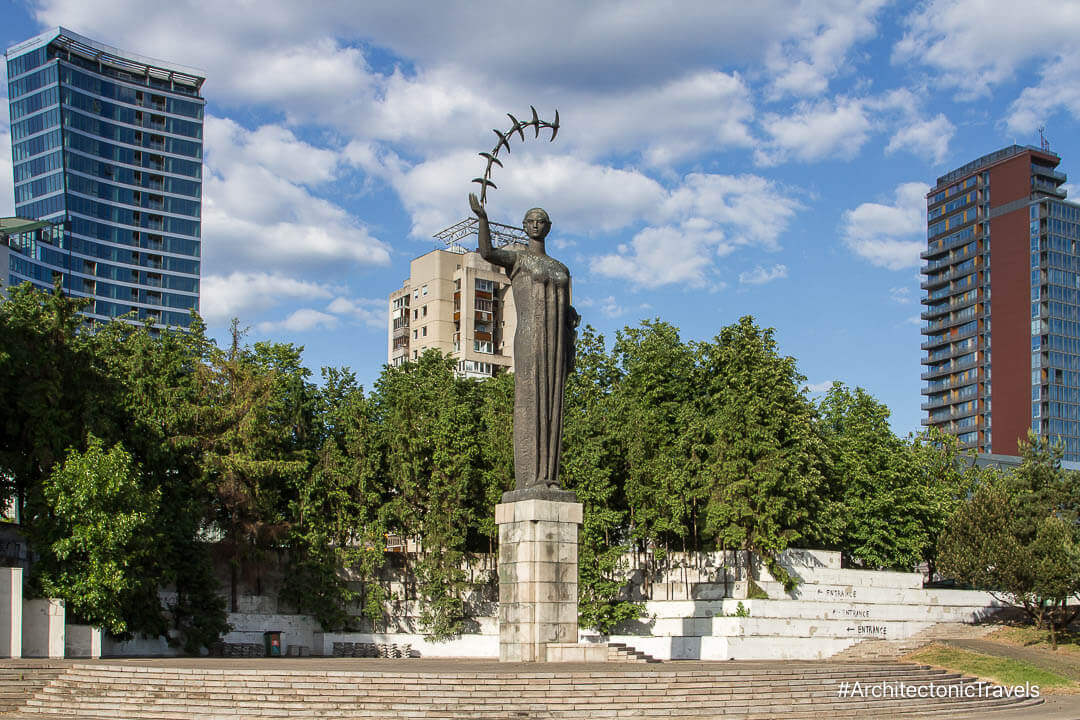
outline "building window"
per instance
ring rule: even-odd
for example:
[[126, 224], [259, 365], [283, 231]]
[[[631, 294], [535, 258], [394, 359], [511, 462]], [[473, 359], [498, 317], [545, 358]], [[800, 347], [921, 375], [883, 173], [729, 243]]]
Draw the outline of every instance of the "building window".
[[421, 316], [426, 318], [428, 309], [426, 304], [422, 308], [422, 312]]
[[477, 278], [475, 281], [475, 289], [479, 291], [491, 293], [493, 290], [493, 281], [484, 279]]
[[425, 325], [422, 329], [422, 336], [425, 337], [427, 336], [427, 328]]
[[493, 347], [492, 342], [488, 341], [484, 341], [474, 340], [474, 351], [481, 353], [493, 354]]
[[418, 339], [418, 331], [414, 329], [413, 334], [413, 339]]
[[421, 294], [425, 296], [428, 294], [428, 286], [426, 285], [421, 287]]

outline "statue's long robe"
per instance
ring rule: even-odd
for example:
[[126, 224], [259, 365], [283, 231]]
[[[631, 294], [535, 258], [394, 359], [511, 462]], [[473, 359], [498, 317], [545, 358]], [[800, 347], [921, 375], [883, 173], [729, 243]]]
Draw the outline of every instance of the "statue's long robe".
[[570, 304], [570, 275], [566, 266], [549, 256], [519, 250], [509, 274], [518, 317], [514, 343], [515, 397], [514, 416], [515, 483], [518, 490], [536, 486], [557, 488], [561, 442], [563, 402], [566, 379], [573, 362], [574, 312]]

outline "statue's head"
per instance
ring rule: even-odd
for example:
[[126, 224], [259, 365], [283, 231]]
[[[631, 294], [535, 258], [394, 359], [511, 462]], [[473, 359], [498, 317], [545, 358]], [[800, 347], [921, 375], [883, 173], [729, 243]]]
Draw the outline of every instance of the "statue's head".
[[529, 239], [543, 241], [550, 230], [551, 226], [551, 221], [546, 211], [541, 208], [532, 208], [526, 212], [523, 222], [523, 228]]

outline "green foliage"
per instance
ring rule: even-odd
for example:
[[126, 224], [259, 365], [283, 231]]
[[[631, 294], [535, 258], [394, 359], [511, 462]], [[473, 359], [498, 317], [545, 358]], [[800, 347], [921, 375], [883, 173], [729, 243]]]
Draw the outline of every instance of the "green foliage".
[[819, 404], [822, 431], [830, 450], [830, 473], [835, 501], [826, 506], [818, 534], [821, 540], [835, 539], [857, 565], [870, 569], [914, 570], [924, 560], [932, 563], [937, 539], [959, 502], [964, 498], [978, 475], [971, 463], [961, 463], [955, 439], [932, 430], [921, 436], [902, 440], [888, 427], [889, 409], [858, 387], [854, 391], [836, 382]]
[[421, 606], [421, 621], [428, 637], [440, 639], [460, 634], [465, 622], [464, 599], [467, 578], [463, 567], [468, 530], [473, 521], [469, 488], [478, 483], [479, 450], [474, 383], [454, 377], [454, 359], [429, 350], [415, 363], [386, 368], [376, 384], [376, 391], [372, 400], [379, 427], [389, 498], [381, 510], [388, 530], [422, 540], [423, 551], [416, 560], [414, 569]]
[[1061, 469], [1061, 448], [1031, 434], [1028, 442], [1022, 445], [1023, 462], [1015, 472], [992, 479], [979, 486], [969, 500], [962, 504], [952, 518], [939, 543], [940, 566], [943, 572], [963, 582], [994, 591], [1011, 604], [1021, 608], [1040, 626], [1054, 630], [1066, 627], [1077, 615], [1066, 608], [1067, 599], [1080, 596], [1080, 531], [1077, 524], [1078, 483], [1076, 474]]
[[757, 582], [752, 579], [748, 581], [747, 599], [769, 599], [768, 594], [757, 583]]
[[737, 604], [736, 608], [734, 612], [731, 616], [734, 617], [750, 617], [750, 610], [744, 606], [743, 602], [740, 600]]
[[763, 331], [747, 316], [734, 325], [725, 327], [714, 341], [700, 347], [705, 380], [702, 387], [707, 405], [711, 448], [707, 466], [712, 488], [707, 507], [709, 526], [720, 546], [758, 552], [776, 578], [791, 588], [795, 581], [774, 561], [782, 551], [809, 533], [809, 525], [818, 514], [821, 500], [819, 492], [825, 485], [823, 470], [826, 448], [815, 420], [814, 410], [803, 389], [805, 378], [797, 372], [794, 358], [779, 356], [771, 328]]
[[[454, 361], [433, 351], [400, 367], [386, 367], [368, 395], [347, 369], [324, 369], [321, 388], [312, 383], [297, 345], [244, 342], [235, 321], [229, 348], [217, 348], [196, 316], [188, 332], [158, 332], [119, 321], [84, 332], [78, 301], [16, 287], [0, 312], [0, 497], [16, 499], [23, 524], [44, 558], [39, 591], [81, 592], [71, 609], [122, 633], [175, 634], [188, 652], [197, 652], [227, 631], [225, 597], [235, 606], [239, 576], [273, 555], [288, 558], [283, 601], [316, 617], [326, 630], [356, 628], [359, 614], [378, 624], [389, 600], [418, 611], [428, 637], [449, 638], [466, 629], [469, 554], [497, 550], [492, 508], [513, 485], [513, 376], [475, 382], [454, 377]], [[747, 316], [708, 342], [684, 342], [672, 325], [656, 319], [619, 332], [611, 352], [591, 327], [582, 331], [566, 392], [561, 479], [585, 506], [579, 553], [580, 624], [605, 632], [643, 616], [644, 605], [629, 598], [625, 558], [633, 552], [660, 559], [672, 552], [719, 549], [759, 554], [773, 575], [790, 587], [794, 581], [776, 560], [793, 542], [842, 549], [849, 561], [868, 567], [907, 568], [935, 560], [936, 538], [978, 477], [960, 463], [954, 442], [934, 435], [898, 440], [888, 428], [888, 410], [863, 391], [836, 386], [817, 407], [808, 400], [793, 358], [781, 356], [772, 333]], [[1035, 465], [1022, 470], [1009, 493], [1031, 499], [1008, 510], [1036, 529], [1024, 542], [1040, 549], [1040, 592], [1056, 598], [1071, 585], [1068, 570], [1077, 546], [1067, 521], [1077, 510], [1076, 493]], [[107, 533], [98, 554], [61, 542], [92, 530], [86, 519], [95, 505], [116, 503], [128, 525], [95, 529]], [[414, 551], [402, 554], [407, 581], [403, 597], [390, 598], [384, 576], [386, 534], [407, 538]], [[210, 540], [230, 558], [231, 586], [224, 598], [209, 561]], [[80, 467], [86, 488], [57, 485]], [[163, 608], [158, 591], [176, 598]]]
[[578, 334], [575, 370], [568, 379], [565, 398], [564, 443], [566, 450], [561, 456], [560, 478], [565, 487], [574, 491], [579, 502], [583, 504], [583, 524], [579, 536], [579, 624], [607, 634], [623, 622], [640, 618], [645, 613], [644, 604], [631, 602], [624, 597], [625, 582], [619, 577], [624, 555], [630, 549], [629, 536], [625, 529], [626, 517], [625, 496], [619, 486], [622, 461], [619, 442], [613, 430], [614, 420], [612, 390], [618, 374], [614, 362], [604, 351], [604, 341], [590, 325]]
[[142, 574], [154, 551], [151, 532], [153, 516], [160, 501], [160, 492], [144, 488], [131, 456], [119, 443], [106, 451], [98, 440], [92, 437], [84, 454], [72, 449], [45, 482], [42, 489], [44, 503], [31, 530], [31, 540], [41, 557], [33, 566], [32, 589], [45, 596], [64, 598], [71, 614], [79, 621], [100, 626], [115, 635], [130, 634], [131, 628], [126, 618], [127, 611], [142, 604], [147, 596], [156, 597], [157, 584]]

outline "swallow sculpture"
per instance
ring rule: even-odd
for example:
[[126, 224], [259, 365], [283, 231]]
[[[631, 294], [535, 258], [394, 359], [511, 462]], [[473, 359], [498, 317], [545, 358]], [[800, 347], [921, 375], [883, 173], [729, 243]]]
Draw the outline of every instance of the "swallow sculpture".
[[499, 151], [505, 147], [506, 153], [510, 154], [510, 141], [516, 132], [523, 142], [525, 139], [524, 128], [534, 127], [534, 137], [538, 138], [542, 127], [552, 131], [550, 141], [554, 141], [560, 126], [559, 113], [556, 108], [554, 121], [550, 123], [541, 119], [534, 106], [530, 106], [531, 120], [527, 121], [518, 120], [514, 115], [507, 113], [512, 125], [506, 133], [494, 128], [493, 132], [498, 136], [498, 141], [492, 151], [479, 153], [486, 161], [486, 168], [482, 177], [475, 178], [471, 181], [481, 185], [480, 202], [482, 206], [486, 201], [486, 194], [487, 188], [497, 189], [495, 183], [491, 181], [492, 168], [495, 164], [503, 168], [503, 164], [498, 158]]

